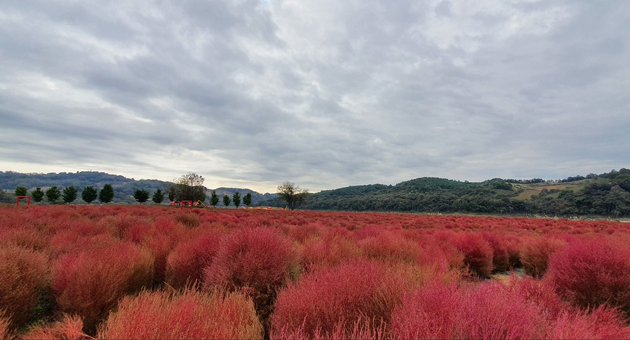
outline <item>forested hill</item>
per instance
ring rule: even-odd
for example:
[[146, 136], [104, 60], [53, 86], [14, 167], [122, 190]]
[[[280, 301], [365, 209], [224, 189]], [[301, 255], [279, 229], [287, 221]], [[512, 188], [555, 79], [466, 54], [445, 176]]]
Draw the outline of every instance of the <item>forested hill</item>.
[[[71, 173], [49, 173], [45, 174], [35, 173], [23, 173], [8, 171], [6, 172], [0, 171], [0, 189], [7, 191], [12, 192], [19, 186], [23, 186], [27, 188], [29, 192], [40, 186], [44, 190], [52, 186], [56, 186], [62, 189], [71, 186], [73, 186], [79, 189], [79, 196], [84, 187], [91, 186], [98, 189], [102, 188], [106, 184], [111, 184], [114, 189], [115, 194], [114, 203], [132, 203], [136, 201], [132, 197], [135, 190], [140, 189], [147, 190], [152, 194], [158, 189], [164, 189], [170, 182], [157, 180], [147, 179], [136, 180], [132, 178], [100, 172], [86, 171]], [[222, 195], [227, 194], [231, 197], [238, 190], [242, 197], [248, 193], [252, 193], [252, 202], [256, 203], [263, 200], [273, 199], [278, 195], [274, 194], [261, 194], [248, 189], [230, 188], [216, 188], [217, 194]], [[1, 192], [0, 200], [8, 202], [14, 200]], [[211, 189], [208, 189], [207, 193], [209, 197]]]
[[[481, 182], [466, 182], [437, 178], [420, 178], [391, 185], [375, 184], [371, 185], [353, 186], [311, 194], [302, 208], [322, 210], [422, 212], [457, 213], [520, 214], [540, 214], [561, 216], [594, 215], [620, 217], [630, 216], [630, 169], [621, 169], [598, 175], [594, 174], [571, 177], [561, 180], [545, 181], [541, 179], [522, 180], [494, 179]], [[283, 202], [273, 201], [260, 202], [261, 205], [282, 206]]]

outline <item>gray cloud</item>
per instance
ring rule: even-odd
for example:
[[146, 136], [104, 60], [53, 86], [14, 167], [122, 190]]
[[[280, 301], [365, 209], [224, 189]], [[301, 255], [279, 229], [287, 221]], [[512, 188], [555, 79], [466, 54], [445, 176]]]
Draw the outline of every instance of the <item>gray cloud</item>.
[[272, 192], [277, 184], [289, 179], [314, 191], [349, 185], [373, 183], [389, 184], [426, 175], [466, 180], [481, 180], [494, 177], [529, 178], [557, 178], [629, 166], [630, 90], [630, 6], [624, 1], [438, 1], [337, 1], [295, 2], [286, 0], [254, 1], [129, 1], [113, 4], [94, 1], [77, 2], [20, 0], [4, 2], [0, 7], [0, 166], [6, 170], [38, 172], [89, 170], [109, 171], [137, 178], [171, 179], [192, 170], [206, 176], [206, 186], [239, 186]]

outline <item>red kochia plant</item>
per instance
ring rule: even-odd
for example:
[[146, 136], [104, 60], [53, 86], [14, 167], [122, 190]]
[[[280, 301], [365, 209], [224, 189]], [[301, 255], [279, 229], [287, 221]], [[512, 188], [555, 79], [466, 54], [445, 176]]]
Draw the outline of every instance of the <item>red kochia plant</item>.
[[309, 239], [304, 243], [304, 247], [302, 253], [302, 265], [307, 269], [313, 266], [326, 265], [336, 265], [344, 261], [355, 260], [362, 257], [362, 251], [350, 237], [348, 231], [344, 229], [332, 229], [321, 238], [313, 238]]
[[92, 332], [97, 324], [117, 302], [124, 295], [138, 291], [143, 287], [151, 284], [153, 277], [153, 259], [148, 251], [144, 250], [137, 246], [121, 242], [111, 247], [77, 254], [70, 254], [62, 256], [53, 263], [52, 288], [58, 305], [65, 312], [76, 314], [83, 318], [87, 332]]
[[563, 312], [553, 324], [544, 338], [553, 339], [630, 339], [630, 327], [628, 327], [620, 313], [616, 310], [601, 306], [591, 311], [581, 311], [571, 310]]
[[481, 233], [482, 237], [487, 241], [493, 250], [493, 266], [495, 270], [501, 271], [505, 271], [509, 269], [510, 263], [510, 255], [508, 249], [508, 244], [504, 241], [504, 237], [498, 235], [494, 233], [485, 232]]
[[420, 288], [414, 293], [409, 294], [404, 298], [402, 307], [395, 310], [392, 315], [392, 330], [396, 338], [409, 339], [451, 339], [455, 338], [459, 321], [457, 311], [461, 306], [463, 299], [455, 285], [445, 285], [435, 282], [427, 285], [426, 287]]
[[166, 282], [175, 288], [183, 288], [187, 283], [202, 282], [203, 278], [203, 269], [210, 265], [219, 248], [220, 235], [210, 232], [192, 240], [180, 244], [170, 253], [167, 259], [166, 270]]
[[557, 292], [566, 299], [582, 307], [595, 307], [606, 303], [624, 308], [630, 307], [630, 246], [623, 244], [611, 239], [598, 238], [587, 240], [588, 239], [574, 241], [551, 257], [547, 277], [552, 282], [556, 285]]
[[499, 283], [483, 283], [476, 287], [468, 287], [458, 288], [454, 285], [446, 286], [439, 283], [432, 283], [408, 295], [404, 300], [402, 307], [393, 312], [392, 318], [393, 338], [432, 338], [501, 339], [541, 338], [545, 333], [545, 319], [536, 306], [520, 296], [514, 294], [505, 286]]
[[269, 315], [277, 289], [285, 284], [289, 268], [295, 261], [291, 246], [291, 241], [277, 230], [270, 228], [253, 228], [240, 230], [223, 237], [214, 260], [204, 271], [204, 281], [207, 286], [225, 285], [230, 290], [244, 289], [249, 292], [253, 299], [257, 311], [263, 316]]
[[376, 322], [373, 320], [364, 320], [360, 318], [349, 324], [342, 319], [335, 324], [332, 331], [325, 331], [320, 328], [311, 333], [306, 332], [302, 326], [296, 330], [290, 330], [286, 328], [273, 334], [271, 338], [281, 340], [306, 340], [315, 339], [332, 340], [337, 339], [360, 340], [376, 340], [387, 339], [387, 326], [384, 321]]
[[187, 289], [180, 293], [176, 293], [165, 291], [143, 292], [136, 296], [128, 296], [122, 299], [117, 308], [102, 325], [97, 336], [102, 339], [262, 339], [262, 327], [256, 315], [252, 301], [240, 293], [222, 293], [215, 291], [208, 293], [200, 292], [193, 289]]
[[6, 313], [2, 310], [0, 308], [0, 339], [10, 339], [12, 338], [11, 333], [11, 323], [9, 318]]
[[83, 322], [81, 318], [77, 316], [73, 316], [65, 314], [61, 321], [48, 325], [40, 325], [30, 329], [28, 333], [20, 337], [25, 340], [52, 339], [77, 340], [84, 339], [88, 339], [92, 338], [82, 331], [83, 326]]
[[272, 338], [277, 335], [298, 333], [308, 337], [313, 337], [317, 334], [334, 334], [341, 323], [345, 332], [350, 336], [358, 320], [370, 321], [378, 325], [382, 322], [387, 323], [395, 306], [401, 303], [402, 296], [408, 285], [401, 273], [390, 269], [382, 262], [361, 260], [343, 263], [333, 268], [321, 267], [306, 275], [297, 282], [279, 293], [272, 319]]
[[557, 251], [565, 247], [567, 243], [565, 241], [558, 239], [546, 237], [528, 238], [523, 244], [520, 253], [520, 259], [526, 273], [535, 277], [541, 277], [546, 273], [548, 266], [550, 257]]
[[386, 231], [376, 236], [370, 236], [358, 241], [357, 244], [366, 257], [391, 262], [397, 262], [416, 263], [420, 252], [420, 246], [415, 242], [405, 238], [400, 234], [390, 231]]
[[33, 314], [39, 297], [49, 282], [48, 266], [48, 262], [44, 254], [31, 250], [12, 245], [7, 246], [0, 246], [0, 310], [5, 309], [7, 317], [11, 320], [11, 327], [14, 329], [24, 326], [29, 319]]
[[464, 263], [468, 266], [471, 271], [480, 277], [489, 277], [493, 269], [493, 250], [489, 243], [480, 235], [475, 233], [458, 233], [452, 240], [453, 245], [461, 252], [464, 254]]
[[129, 227], [125, 233], [123, 239], [139, 244], [150, 250], [154, 260], [154, 282], [158, 284], [165, 280], [167, 263], [167, 258], [171, 251], [175, 248], [178, 243], [187, 238], [187, 228], [171, 220], [161, 218], [156, 221], [154, 225], [148, 224], [140, 224]]

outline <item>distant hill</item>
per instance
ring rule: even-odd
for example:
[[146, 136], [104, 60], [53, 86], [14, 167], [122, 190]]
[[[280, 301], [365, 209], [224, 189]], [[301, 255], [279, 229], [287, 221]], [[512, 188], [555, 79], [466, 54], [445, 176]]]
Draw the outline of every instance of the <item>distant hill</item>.
[[[539, 214], [561, 216], [592, 215], [620, 217], [630, 216], [630, 169], [621, 169], [598, 175], [576, 176], [561, 180], [546, 180], [538, 179], [524, 180], [502, 179], [497, 178], [481, 182], [472, 182], [426, 177], [407, 181], [392, 185], [373, 184], [347, 187], [310, 194], [302, 209], [357, 211], [390, 211], [440, 213], [526, 214]], [[277, 199], [258, 203], [260, 205], [281, 206], [285, 204]]]
[[[137, 189], [147, 190], [152, 194], [158, 189], [163, 189], [171, 182], [148, 179], [143, 179], [137, 180], [118, 175], [114, 175], [102, 172], [83, 171], [79, 172], [71, 173], [64, 172], [60, 173], [49, 173], [45, 174], [37, 173], [23, 173], [8, 171], [6, 172], [0, 171], [0, 189], [9, 192], [13, 192], [17, 186], [23, 186], [28, 188], [29, 192], [39, 187], [45, 190], [52, 186], [56, 186], [62, 189], [73, 185], [79, 189], [79, 196], [85, 186], [92, 186], [98, 189], [102, 188], [106, 184], [111, 184], [115, 191], [114, 203], [134, 203], [133, 194]], [[217, 188], [217, 193], [222, 197], [225, 193], [231, 197], [237, 190], [243, 196], [248, 193], [252, 193], [252, 201], [254, 204], [260, 201], [277, 198], [277, 194], [261, 194], [249, 189], [227, 188]], [[0, 193], [0, 201], [14, 201], [5, 193]], [[212, 189], [207, 189], [207, 195], [209, 196]]]

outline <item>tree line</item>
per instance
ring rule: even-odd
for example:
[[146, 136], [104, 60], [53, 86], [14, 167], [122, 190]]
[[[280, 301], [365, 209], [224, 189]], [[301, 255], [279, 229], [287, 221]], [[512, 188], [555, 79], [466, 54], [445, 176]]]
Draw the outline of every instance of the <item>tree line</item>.
[[[60, 200], [66, 203], [73, 203], [78, 197], [78, 188], [74, 186], [70, 186], [60, 190], [57, 186], [53, 186], [44, 191], [39, 187], [30, 192], [30, 196], [35, 203], [43, 202], [44, 198], [50, 203], [54, 204]], [[89, 204], [97, 199], [102, 203], [108, 203], [112, 201], [114, 197], [114, 191], [111, 184], [107, 184], [99, 191], [92, 186], [84, 187], [81, 193], [81, 199]], [[15, 190], [15, 196], [28, 196], [28, 189], [23, 186], [18, 186]]]

